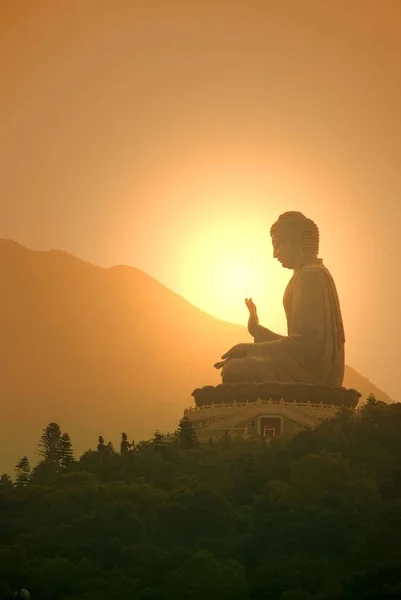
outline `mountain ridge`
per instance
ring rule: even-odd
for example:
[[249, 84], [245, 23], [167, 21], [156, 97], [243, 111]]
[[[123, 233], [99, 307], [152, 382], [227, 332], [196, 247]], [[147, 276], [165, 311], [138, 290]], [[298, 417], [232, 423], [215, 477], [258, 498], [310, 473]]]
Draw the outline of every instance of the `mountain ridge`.
[[[0, 399], [4, 408], [0, 431], [5, 448], [0, 454], [0, 471], [15, 463], [22, 454], [32, 453], [42, 429], [50, 421], [57, 421], [71, 436], [78, 453], [95, 444], [99, 433], [117, 443], [121, 432], [126, 430], [130, 438], [148, 438], [156, 429], [173, 431], [184, 408], [192, 403], [191, 393], [194, 388], [220, 382], [220, 375], [212, 366], [216, 355], [226, 348], [250, 337], [244, 327], [224, 322], [206, 313], [140, 269], [126, 265], [99, 267], [61, 250], [31, 250], [12, 240], [0, 240], [0, 271], [4, 291], [0, 301], [2, 320], [2, 336], [0, 340]], [[373, 391], [380, 400], [391, 401], [389, 397], [350, 367], [346, 368], [345, 386], [357, 388], [365, 395]]]

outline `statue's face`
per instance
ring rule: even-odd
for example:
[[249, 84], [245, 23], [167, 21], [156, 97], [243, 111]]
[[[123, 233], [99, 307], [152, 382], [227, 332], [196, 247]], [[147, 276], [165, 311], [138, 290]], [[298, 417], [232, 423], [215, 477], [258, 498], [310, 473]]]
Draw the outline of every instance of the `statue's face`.
[[296, 236], [282, 235], [280, 237], [272, 236], [273, 252], [273, 258], [275, 258], [281, 263], [284, 268], [295, 269], [302, 261], [302, 250], [300, 241]]

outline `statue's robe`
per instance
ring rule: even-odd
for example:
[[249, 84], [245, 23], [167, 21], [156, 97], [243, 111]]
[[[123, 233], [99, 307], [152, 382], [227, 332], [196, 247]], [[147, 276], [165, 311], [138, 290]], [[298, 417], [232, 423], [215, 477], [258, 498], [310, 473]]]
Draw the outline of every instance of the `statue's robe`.
[[344, 347], [345, 341], [343, 324], [337, 291], [332, 276], [320, 260], [317, 264], [307, 265], [295, 271], [285, 291], [283, 302], [287, 320], [288, 336], [281, 336], [259, 325], [253, 333], [255, 343], [247, 346], [247, 357], [227, 360], [222, 368], [222, 378], [224, 383], [237, 383], [243, 381], [259, 381], [302, 382], [338, 386], [342, 385], [344, 374]]

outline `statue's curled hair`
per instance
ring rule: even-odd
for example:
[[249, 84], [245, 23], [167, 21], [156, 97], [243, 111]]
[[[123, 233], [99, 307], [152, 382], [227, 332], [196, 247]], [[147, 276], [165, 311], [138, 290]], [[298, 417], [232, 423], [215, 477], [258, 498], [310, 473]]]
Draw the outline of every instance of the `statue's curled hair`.
[[315, 255], [318, 255], [319, 249], [319, 230], [316, 224], [310, 219], [304, 216], [301, 212], [291, 211], [282, 214], [272, 226], [270, 232], [271, 235], [279, 238], [292, 233], [298, 234], [301, 240], [302, 249]]

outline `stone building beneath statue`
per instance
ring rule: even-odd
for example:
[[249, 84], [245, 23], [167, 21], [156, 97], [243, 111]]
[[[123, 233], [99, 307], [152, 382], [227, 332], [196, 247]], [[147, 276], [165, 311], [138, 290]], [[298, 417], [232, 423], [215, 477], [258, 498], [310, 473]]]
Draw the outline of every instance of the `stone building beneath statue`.
[[338, 388], [300, 383], [285, 383], [267, 382], [265, 383], [243, 383], [234, 385], [224, 384], [199, 388], [193, 391], [195, 405], [185, 411], [185, 415], [191, 420], [201, 443], [219, 439], [228, 434], [232, 437], [258, 437], [271, 438], [284, 435], [290, 435], [302, 429], [315, 427], [323, 420], [334, 416], [343, 408], [355, 409], [361, 395], [355, 390], [348, 390], [342, 387]]

